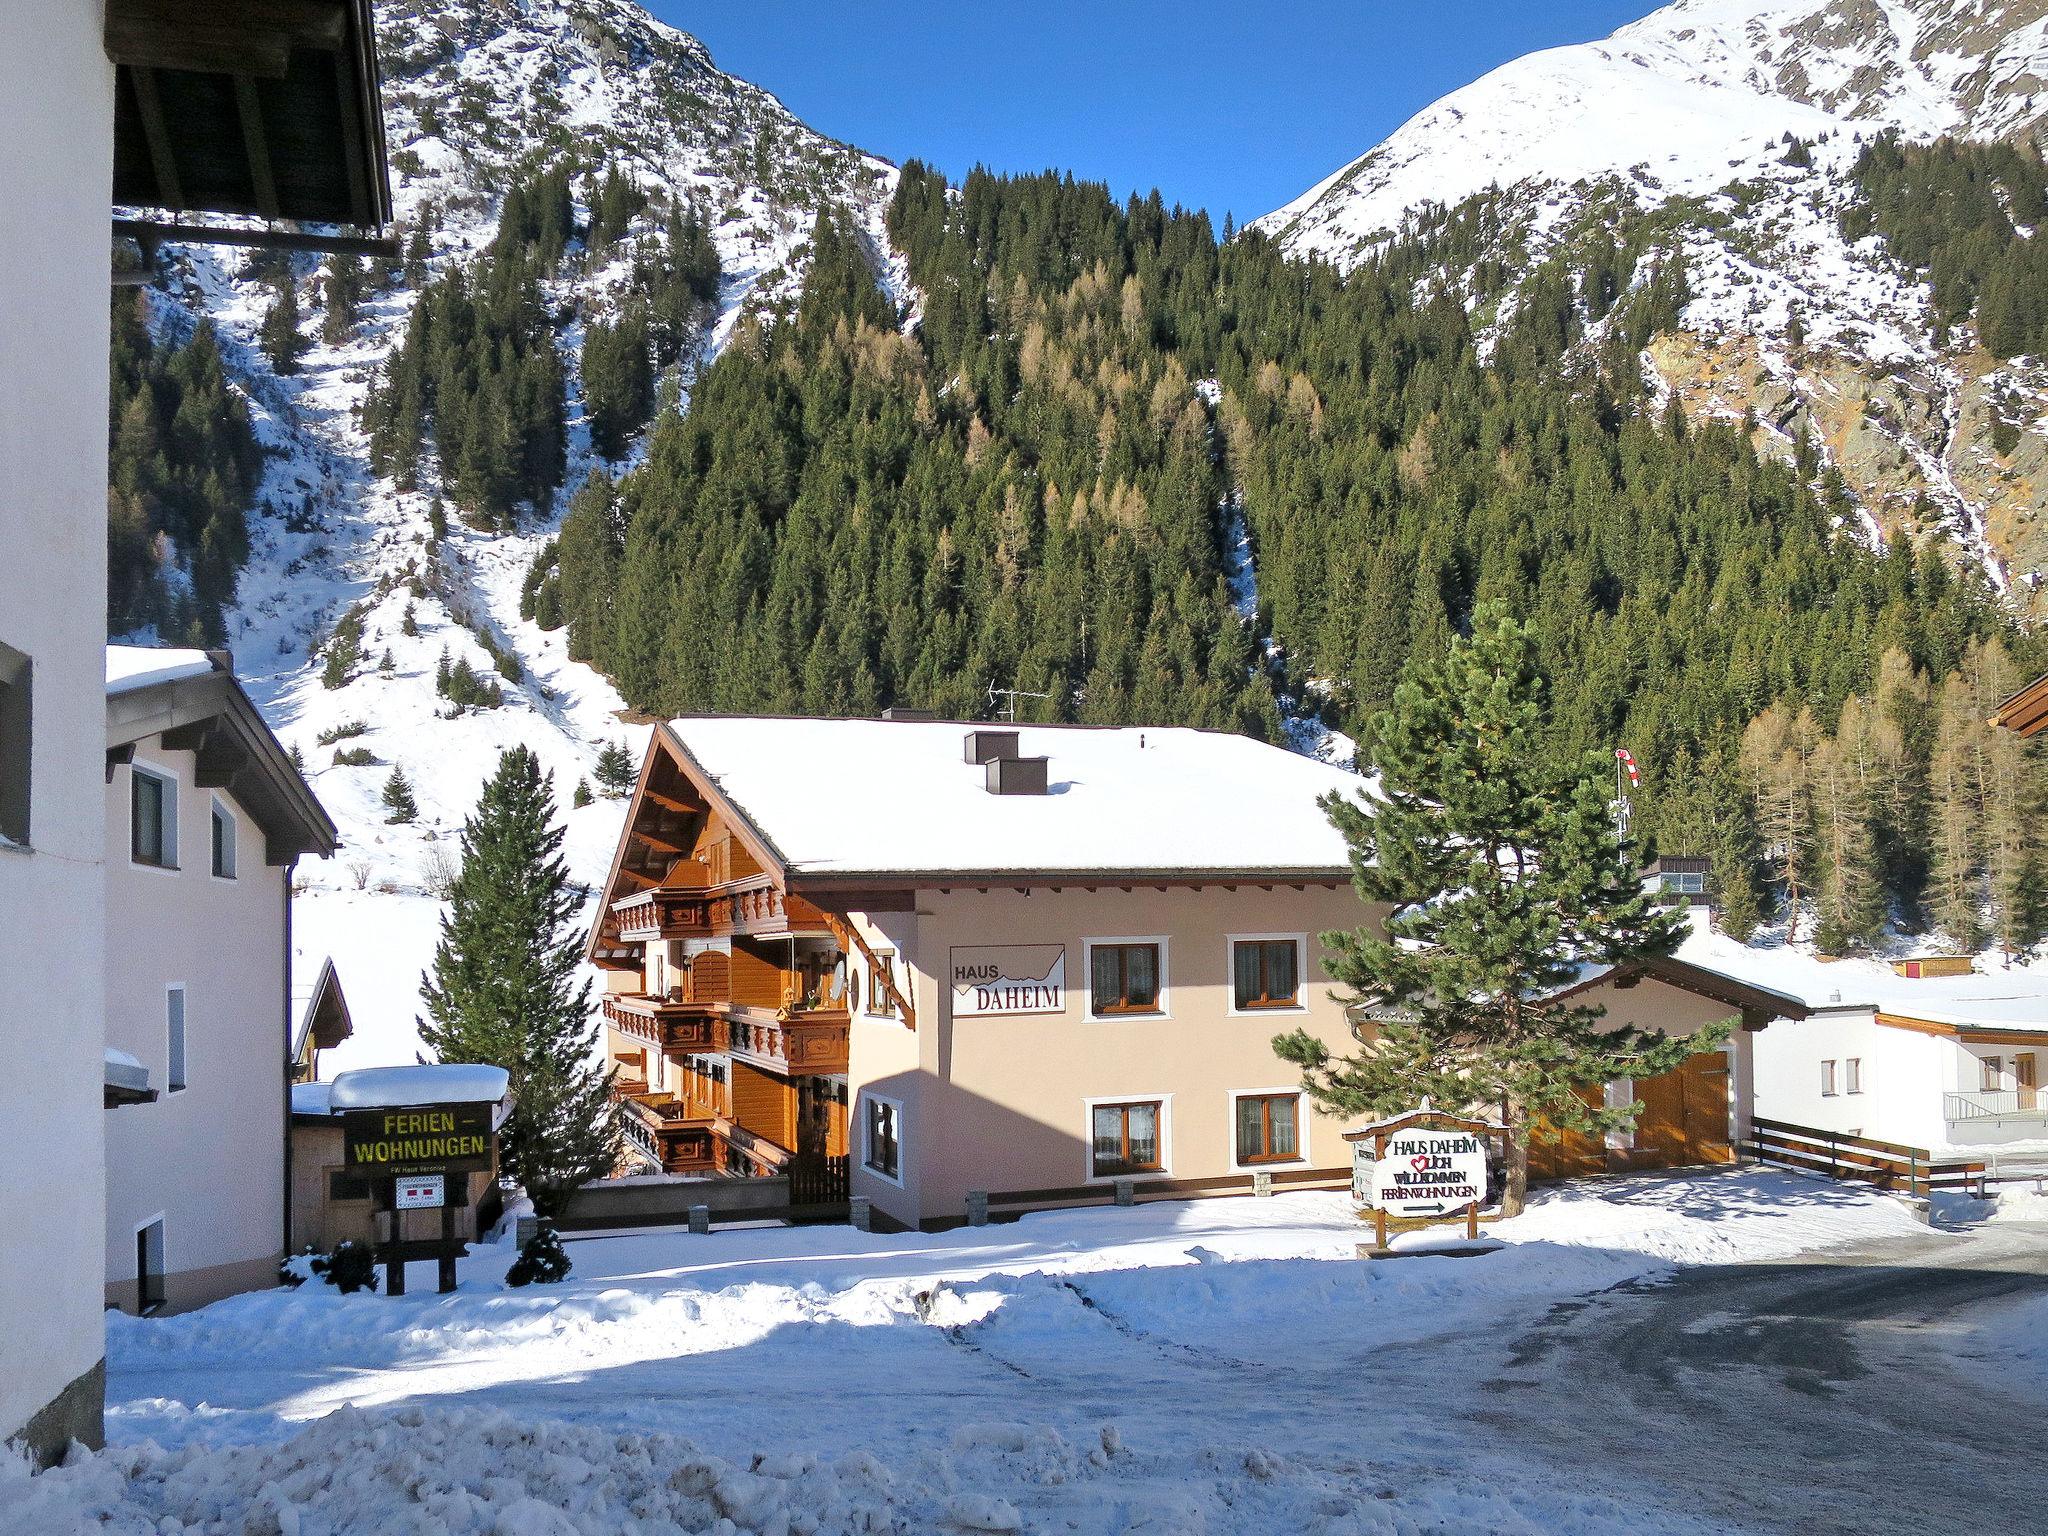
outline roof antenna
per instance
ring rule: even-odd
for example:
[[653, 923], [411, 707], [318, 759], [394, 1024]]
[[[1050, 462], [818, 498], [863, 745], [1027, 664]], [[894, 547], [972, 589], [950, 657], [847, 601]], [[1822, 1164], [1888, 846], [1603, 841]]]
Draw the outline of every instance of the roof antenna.
[[[999, 718], [1013, 725], [1016, 721], [1016, 701], [1021, 698], [1045, 699], [1054, 696], [1048, 692], [1033, 692], [1015, 689], [998, 689], [991, 679], [987, 694], [989, 705]], [[998, 697], [1005, 701], [1000, 707], [997, 703]]]

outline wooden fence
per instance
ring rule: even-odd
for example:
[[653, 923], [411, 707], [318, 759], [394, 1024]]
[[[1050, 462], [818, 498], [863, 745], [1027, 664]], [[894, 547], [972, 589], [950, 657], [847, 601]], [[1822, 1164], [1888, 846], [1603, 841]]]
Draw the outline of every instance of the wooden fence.
[[1935, 1158], [1925, 1149], [1757, 1117], [1745, 1152], [1758, 1162], [1872, 1184], [1882, 1189], [1924, 1197], [1936, 1191], [1954, 1191], [1983, 1196], [1986, 1192], [1986, 1163], [1980, 1159]]

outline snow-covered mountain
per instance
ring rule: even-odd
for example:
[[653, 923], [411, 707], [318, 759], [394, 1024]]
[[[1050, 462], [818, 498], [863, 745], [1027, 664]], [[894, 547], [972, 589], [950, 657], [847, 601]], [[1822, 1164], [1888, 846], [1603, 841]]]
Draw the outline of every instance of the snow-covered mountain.
[[[1757, 414], [1759, 449], [1786, 454], [1803, 427], [1841, 471], [1870, 531], [1944, 532], [2027, 608], [2048, 568], [2048, 370], [2021, 358], [2000, 365], [1963, 334], [1938, 343], [1926, 286], [1894, 261], [1877, 236], [1845, 240], [1838, 215], [1858, 193], [1848, 174], [1863, 141], [1888, 128], [1920, 142], [1942, 136], [2019, 141], [2048, 137], [2048, 0], [1679, 0], [1601, 41], [1529, 54], [1448, 95], [1258, 225], [1292, 251], [1352, 266], [1420, 214], [1490, 194], [1499, 214], [1493, 255], [1522, 271], [1632, 210], [1656, 210], [1686, 254], [1692, 294], [1679, 332], [1654, 341], [1643, 363], [1695, 413]], [[2024, 434], [2009, 453], [1990, 446], [2000, 415]], [[1787, 157], [1787, 134], [1809, 145], [1807, 155]]]
[[[437, 890], [452, 867], [456, 832], [503, 748], [525, 742], [554, 773], [575, 876], [595, 886], [607, 869], [621, 810], [615, 801], [572, 810], [569, 799], [609, 741], [641, 750], [646, 732], [616, 719], [622, 703], [603, 677], [567, 657], [563, 631], [545, 632], [519, 615], [522, 577], [592, 462], [576, 376], [581, 328], [625, 289], [629, 239], [596, 258], [575, 247], [548, 291], [570, 380], [569, 469], [562, 496], [510, 533], [472, 530], [451, 516], [445, 538], [431, 542], [432, 477], [411, 493], [372, 473], [356, 415], [377, 371], [402, 336], [418, 290], [398, 281], [372, 292], [357, 323], [334, 344], [321, 340], [317, 262], [301, 257], [297, 269], [308, 346], [295, 376], [274, 376], [257, 341], [273, 292], [252, 256], [221, 246], [174, 251], [149, 302], [156, 331], [176, 338], [210, 315], [234, 379], [247, 393], [269, 458], [229, 633], [239, 672], [343, 830], [341, 855], [302, 866], [296, 944], [304, 960], [333, 952], [352, 1000], [358, 1038], [324, 1063], [328, 1070], [407, 1057], [419, 974], [436, 938]], [[433, 273], [470, 259], [491, 240], [502, 195], [517, 173], [567, 156], [583, 167], [619, 164], [655, 197], [634, 231], [658, 230], [668, 198], [707, 209], [726, 278], [706, 350], [714, 353], [749, 306], [775, 304], [795, 293], [815, 212], [827, 204], [850, 208], [876, 241], [895, 168], [810, 130], [768, 93], [717, 70], [702, 45], [622, 0], [380, 0], [377, 10], [394, 189], [401, 228], [434, 209]], [[444, 653], [501, 682], [504, 704], [452, 717], [435, 679]], [[336, 624], [351, 613], [362, 622], [361, 661], [339, 687], [324, 686], [323, 652]], [[412, 783], [419, 820], [393, 825], [380, 797], [395, 765]], [[501, 668], [481, 637], [514, 661]]]

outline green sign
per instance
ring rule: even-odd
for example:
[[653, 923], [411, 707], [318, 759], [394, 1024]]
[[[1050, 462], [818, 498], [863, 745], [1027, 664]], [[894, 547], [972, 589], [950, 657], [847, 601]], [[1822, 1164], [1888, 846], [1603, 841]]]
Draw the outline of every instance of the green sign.
[[347, 1111], [343, 1118], [345, 1167], [349, 1173], [371, 1177], [482, 1171], [492, 1168], [492, 1106], [483, 1102]]

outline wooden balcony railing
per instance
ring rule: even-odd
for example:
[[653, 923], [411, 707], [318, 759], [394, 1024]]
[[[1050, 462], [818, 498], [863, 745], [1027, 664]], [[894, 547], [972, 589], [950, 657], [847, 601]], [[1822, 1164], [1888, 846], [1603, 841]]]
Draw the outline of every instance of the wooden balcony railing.
[[628, 1034], [670, 1052], [717, 1054], [728, 1050], [726, 1022], [713, 1005], [651, 998], [638, 994], [606, 993], [601, 1003], [606, 1020]]
[[800, 1010], [785, 1018], [758, 1020], [734, 1016], [728, 1023], [729, 1050], [736, 1057], [784, 1074], [834, 1073], [847, 1071], [850, 1016], [845, 1010]]

